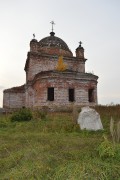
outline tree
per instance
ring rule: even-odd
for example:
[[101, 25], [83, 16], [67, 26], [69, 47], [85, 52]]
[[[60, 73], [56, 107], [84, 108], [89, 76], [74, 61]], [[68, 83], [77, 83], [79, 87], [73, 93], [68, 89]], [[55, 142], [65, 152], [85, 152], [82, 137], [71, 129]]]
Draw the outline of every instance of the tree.
[[63, 61], [63, 56], [59, 56], [58, 61], [58, 63], [56, 67], [56, 70], [61, 71], [65, 71], [67, 67], [67, 66]]

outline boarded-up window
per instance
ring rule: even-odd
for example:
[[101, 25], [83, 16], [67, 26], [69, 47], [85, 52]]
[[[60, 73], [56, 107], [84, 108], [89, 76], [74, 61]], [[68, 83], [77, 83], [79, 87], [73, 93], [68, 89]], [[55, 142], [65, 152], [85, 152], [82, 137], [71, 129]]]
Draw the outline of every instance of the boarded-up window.
[[54, 101], [54, 88], [53, 87], [49, 87], [48, 90], [48, 100], [50, 101]]
[[88, 90], [89, 102], [94, 102], [94, 89], [90, 89]]
[[70, 88], [69, 91], [69, 101], [72, 102], [75, 100], [74, 95], [74, 89]]

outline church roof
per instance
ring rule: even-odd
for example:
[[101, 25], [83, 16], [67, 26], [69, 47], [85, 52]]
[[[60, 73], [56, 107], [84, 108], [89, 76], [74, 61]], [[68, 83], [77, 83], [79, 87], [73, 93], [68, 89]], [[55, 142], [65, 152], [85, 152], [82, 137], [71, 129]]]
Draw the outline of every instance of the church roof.
[[25, 91], [25, 85], [21, 85], [21, 86], [14, 87], [7, 89], [4, 90], [4, 92], [8, 92], [19, 93], [24, 93]]
[[39, 41], [39, 46], [42, 47], [56, 47], [64, 50], [69, 51], [71, 52], [68, 46], [61, 38], [57, 37], [56, 37], [54, 32], [52, 32], [51, 31], [50, 36], [44, 38]]

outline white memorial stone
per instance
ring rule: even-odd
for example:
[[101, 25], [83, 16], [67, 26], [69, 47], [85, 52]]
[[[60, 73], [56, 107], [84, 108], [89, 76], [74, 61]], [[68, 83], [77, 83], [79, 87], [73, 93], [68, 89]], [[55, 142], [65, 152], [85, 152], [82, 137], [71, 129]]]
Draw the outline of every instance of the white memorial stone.
[[78, 124], [79, 124], [81, 129], [83, 130], [83, 129], [96, 131], [97, 130], [103, 130], [103, 128], [100, 117], [99, 113], [97, 113], [94, 109], [87, 107], [83, 107], [82, 110], [79, 115], [78, 120]]

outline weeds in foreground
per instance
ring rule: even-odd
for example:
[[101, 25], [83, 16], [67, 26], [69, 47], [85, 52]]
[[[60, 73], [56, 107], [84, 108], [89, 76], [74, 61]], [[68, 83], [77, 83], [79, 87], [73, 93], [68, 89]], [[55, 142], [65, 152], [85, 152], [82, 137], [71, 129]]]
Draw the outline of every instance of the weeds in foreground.
[[115, 124], [113, 119], [111, 116], [110, 125], [110, 134], [111, 132], [112, 141], [108, 140], [107, 136], [104, 135], [103, 138], [103, 140], [98, 147], [98, 150], [97, 148], [100, 157], [105, 159], [106, 158], [115, 158], [120, 159], [120, 144], [119, 146], [120, 138], [120, 121], [118, 122], [117, 123], [115, 128]]
[[118, 122], [117, 123], [115, 128], [115, 124], [113, 119], [111, 116], [110, 125], [110, 131], [112, 138], [113, 144], [118, 143], [120, 142], [120, 121]]
[[[79, 127], [73, 121], [73, 115], [69, 113], [55, 113], [47, 114], [47, 119], [41, 119], [41, 115], [40, 117], [39, 114], [30, 121], [24, 122], [11, 122], [9, 118], [3, 117], [5, 119], [0, 118], [1, 125], [0, 132], [0, 160], [1, 158], [0, 167], [0, 179], [12, 179], [16, 180], [21, 179], [28, 179], [63, 180], [69, 179], [82, 180], [88, 179], [93, 180], [101, 180], [106, 179], [113, 180], [118, 180], [120, 176], [120, 163], [120, 147], [118, 142], [114, 149], [112, 141], [110, 139], [110, 133], [109, 129], [110, 119], [109, 117], [112, 113], [107, 110], [112, 110], [112, 108], [104, 107], [98, 108], [102, 114], [102, 122], [105, 129], [104, 131], [96, 132], [81, 131]], [[116, 120], [120, 118], [119, 112], [114, 112], [113, 118]], [[107, 139], [103, 138], [103, 133], [106, 135]], [[99, 147], [99, 151], [95, 151], [97, 147]], [[117, 124], [117, 121], [114, 122]]]
[[103, 136], [103, 140], [100, 145], [99, 144], [97, 151], [98, 149], [99, 155], [101, 158], [109, 158], [110, 157], [114, 158], [115, 156], [115, 148], [112, 143], [112, 141], [111, 143], [105, 135]]

